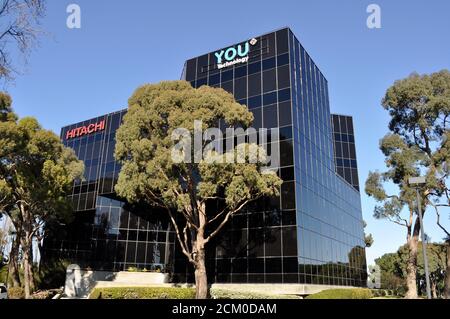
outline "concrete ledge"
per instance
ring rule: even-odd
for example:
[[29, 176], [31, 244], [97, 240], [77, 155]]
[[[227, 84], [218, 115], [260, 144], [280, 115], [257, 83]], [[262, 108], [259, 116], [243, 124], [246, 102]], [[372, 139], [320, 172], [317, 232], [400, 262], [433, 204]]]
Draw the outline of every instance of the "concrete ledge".
[[115, 283], [125, 283], [133, 285], [136, 284], [162, 284], [169, 283], [169, 275], [162, 273], [140, 272], [117, 272], [112, 276], [111, 280], [106, 280]]
[[96, 271], [84, 270], [76, 265], [70, 265], [67, 269], [64, 293], [67, 297], [76, 298], [84, 298], [88, 296], [92, 288], [97, 286], [98, 283], [102, 283], [103, 287], [126, 286], [132, 287], [135, 286], [142, 286], [161, 285], [168, 284], [169, 280], [169, 275], [164, 273], [138, 272], [118, 272]]
[[[233, 292], [240, 292], [275, 295], [287, 295], [306, 296], [330, 289], [351, 289], [357, 287], [341, 286], [309, 285], [299, 284], [212, 284], [211, 289], [225, 290]], [[191, 284], [175, 284], [171, 283], [157, 284], [136, 283], [132, 284], [123, 282], [99, 281], [92, 287], [95, 288], [136, 287], [162, 287], [169, 288], [173, 287], [190, 288], [195, 288], [195, 285]]]
[[123, 282], [122, 283], [107, 281], [97, 281], [93, 287], [94, 288], [107, 288], [124, 287], [128, 288], [139, 287], [153, 287], [172, 288], [176, 287], [181, 288], [193, 288], [196, 286], [189, 284], [176, 284], [168, 283], [154, 284], [136, 283], [132, 284]]
[[[66, 283], [64, 293], [67, 297], [78, 298], [86, 298], [90, 293], [93, 288], [132, 287], [196, 287], [192, 284], [181, 284], [169, 283], [169, 275], [162, 273], [130, 272], [116, 272], [94, 271], [82, 270], [76, 265], [72, 265], [67, 268]], [[280, 295], [290, 295], [305, 296], [317, 293], [324, 290], [333, 289], [350, 289], [356, 287], [325, 285], [297, 284], [226, 284], [216, 283], [211, 285], [211, 289], [221, 289], [233, 292], [241, 292]]]
[[297, 284], [220, 284], [216, 283], [212, 284], [211, 288], [216, 289], [221, 289], [238, 292], [260, 293], [280, 295], [292, 295], [305, 296], [313, 294], [320, 292], [324, 290], [333, 289], [351, 289], [356, 287], [343, 286], [321, 285]]

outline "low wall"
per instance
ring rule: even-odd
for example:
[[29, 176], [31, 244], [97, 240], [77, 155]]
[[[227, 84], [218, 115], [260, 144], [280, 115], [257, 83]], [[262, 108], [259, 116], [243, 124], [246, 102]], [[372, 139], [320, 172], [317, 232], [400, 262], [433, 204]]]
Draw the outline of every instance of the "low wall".
[[212, 288], [238, 292], [260, 293], [264, 294], [287, 295], [307, 296], [313, 294], [320, 292], [324, 290], [333, 289], [350, 289], [355, 287], [341, 286], [322, 285], [300, 284], [224, 284], [216, 283], [211, 285]]
[[82, 269], [76, 265], [71, 265], [67, 268], [64, 294], [70, 298], [84, 298], [88, 296], [93, 287], [136, 286], [143, 286], [167, 284], [169, 280], [168, 274], [159, 273], [131, 272], [118, 272], [98, 271], [94, 271]]
[[[166, 287], [180, 286], [181, 287], [192, 286], [194, 285], [178, 284], [169, 283], [169, 275], [161, 273], [129, 272], [117, 272], [95, 271], [84, 270], [76, 265], [70, 265], [67, 270], [64, 294], [70, 298], [86, 298], [94, 287], [102, 288], [103, 287], [147, 287], [151, 286]], [[307, 296], [327, 289], [346, 288], [353, 288], [355, 287], [323, 285], [297, 284], [224, 284], [216, 283], [211, 285], [211, 288], [228, 290], [228, 291], [284, 295], [288, 295]]]

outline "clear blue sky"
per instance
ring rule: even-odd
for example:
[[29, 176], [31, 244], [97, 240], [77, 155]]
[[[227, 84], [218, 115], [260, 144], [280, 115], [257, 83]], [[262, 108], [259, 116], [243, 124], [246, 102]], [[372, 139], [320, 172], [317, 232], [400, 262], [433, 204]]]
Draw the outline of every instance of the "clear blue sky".
[[[368, 171], [384, 167], [384, 160], [378, 148], [379, 139], [387, 132], [388, 116], [379, 104], [386, 89], [395, 80], [408, 76], [411, 72], [428, 73], [450, 67], [450, 2], [446, 0], [421, 1], [399, 0], [342, 0], [338, 1], [306, 0], [201, 1], [159, 1], [137, 0], [126, 1], [86, 0], [48, 1], [48, 12], [42, 26], [49, 34], [31, 56], [27, 70], [8, 90], [14, 99], [14, 107], [20, 116], [33, 115], [46, 127], [58, 133], [62, 126], [126, 107], [128, 98], [135, 88], [144, 83], [180, 78], [184, 61], [188, 58], [285, 26], [291, 27], [329, 81], [332, 112], [354, 116], [361, 184], [365, 181]], [[374, 234], [375, 244], [367, 253], [369, 262], [384, 253], [393, 251], [406, 241], [404, 230], [386, 221], [377, 221], [372, 218], [374, 202], [362, 194], [363, 215], [368, 224], [368, 231]], [[66, 28], [66, 6], [71, 3], [80, 4], [82, 11], [82, 27], [79, 31]], [[382, 30], [369, 30], [366, 25], [366, 7], [372, 3], [380, 4], [382, 11]], [[444, 235], [436, 229], [431, 211], [426, 218], [427, 233], [438, 242]]]

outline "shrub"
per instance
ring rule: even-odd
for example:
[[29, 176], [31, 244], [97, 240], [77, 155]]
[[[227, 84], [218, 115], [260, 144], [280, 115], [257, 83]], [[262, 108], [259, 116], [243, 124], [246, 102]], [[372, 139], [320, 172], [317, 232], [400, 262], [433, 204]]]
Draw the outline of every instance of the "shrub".
[[129, 272], [146, 272], [161, 273], [163, 272], [162, 268], [158, 266], [154, 266], [150, 269], [144, 268], [143, 269], [136, 267], [128, 267], [127, 270]]
[[372, 292], [373, 297], [380, 297], [381, 295], [380, 289], [371, 289], [371, 294]]
[[173, 287], [169, 288], [159, 287], [129, 287], [125, 288], [119, 287], [113, 288], [94, 288], [89, 297], [89, 299], [191, 299], [195, 298], [195, 289], [191, 288], [183, 288]]
[[8, 270], [8, 265], [2, 265], [4, 266], [0, 266], [0, 283], [6, 283], [6, 279]]
[[404, 294], [397, 290], [387, 289], [371, 289], [371, 290], [373, 297], [399, 297], [404, 296], [402, 295]]
[[371, 299], [373, 296], [372, 292], [368, 289], [357, 288], [355, 289], [335, 289], [325, 290], [321, 292], [306, 297], [306, 299]]
[[62, 290], [58, 290], [54, 289], [56, 290], [48, 290], [38, 291], [34, 293], [31, 295], [31, 299], [35, 299], [42, 300], [51, 299], [58, 293], [62, 293]]
[[8, 298], [11, 299], [24, 299], [25, 297], [25, 292], [23, 288], [21, 287], [12, 287], [8, 289]]
[[65, 285], [66, 272], [67, 268], [70, 264], [70, 261], [63, 259], [55, 259], [53, 260], [49, 260], [42, 263], [39, 269], [35, 271], [35, 279], [36, 285], [39, 289], [46, 290], [50, 289], [59, 288]]
[[259, 293], [247, 292], [233, 291], [221, 289], [210, 289], [211, 299], [300, 299], [300, 296], [290, 295], [279, 295]]

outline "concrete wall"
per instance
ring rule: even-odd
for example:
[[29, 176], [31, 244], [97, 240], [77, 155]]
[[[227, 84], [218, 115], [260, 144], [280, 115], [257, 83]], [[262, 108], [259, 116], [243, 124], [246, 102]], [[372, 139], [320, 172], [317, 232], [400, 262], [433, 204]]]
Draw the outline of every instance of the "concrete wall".
[[76, 265], [71, 265], [67, 268], [64, 294], [70, 298], [84, 298], [88, 296], [91, 290], [95, 287], [102, 287], [149, 286], [154, 285], [167, 284], [169, 280], [168, 274], [158, 273], [130, 272], [117, 272], [97, 271], [85, 270]]
[[315, 285], [297, 284], [214, 284], [210, 287], [217, 289], [220, 289], [238, 292], [260, 293], [264, 294], [287, 295], [291, 295], [306, 296], [320, 292], [324, 290], [333, 289], [350, 289], [355, 287], [341, 286]]
[[[117, 272], [95, 271], [84, 270], [76, 265], [70, 265], [67, 270], [64, 294], [70, 298], [86, 298], [94, 287], [100, 288], [105, 287], [171, 287], [175, 286], [184, 287], [194, 285], [178, 284], [173, 284], [169, 283], [169, 275], [160, 273], [128, 272]], [[344, 288], [355, 288], [353, 287], [316, 285], [294, 284], [216, 284], [210, 286], [214, 289], [220, 289], [237, 292], [241, 292], [282, 295], [290, 295], [305, 296], [329, 289]]]

